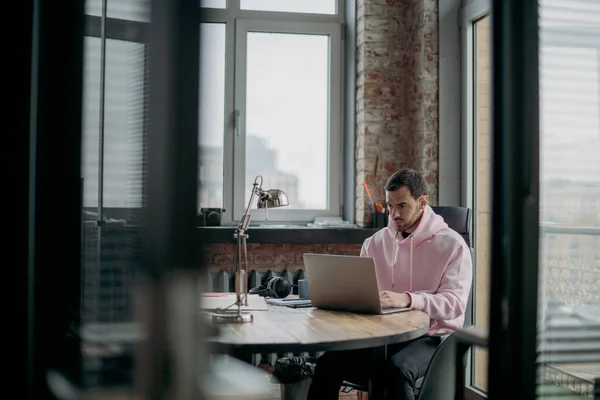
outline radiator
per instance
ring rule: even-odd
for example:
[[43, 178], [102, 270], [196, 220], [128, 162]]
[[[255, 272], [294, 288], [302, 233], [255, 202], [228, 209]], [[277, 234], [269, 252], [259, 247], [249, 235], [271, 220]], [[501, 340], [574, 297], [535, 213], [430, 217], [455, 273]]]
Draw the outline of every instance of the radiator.
[[[298, 279], [305, 279], [305, 274], [304, 270], [300, 269], [293, 271], [284, 270], [280, 271], [267, 270], [259, 271], [253, 269], [248, 272], [248, 287], [251, 288], [258, 286], [267, 282], [271, 278], [275, 276], [279, 276], [284, 278], [294, 285], [297, 285]], [[203, 290], [207, 292], [235, 292], [235, 271], [221, 270], [219, 271], [209, 271], [206, 276], [206, 281], [203, 285]], [[297, 286], [292, 286], [292, 294], [297, 294]]]

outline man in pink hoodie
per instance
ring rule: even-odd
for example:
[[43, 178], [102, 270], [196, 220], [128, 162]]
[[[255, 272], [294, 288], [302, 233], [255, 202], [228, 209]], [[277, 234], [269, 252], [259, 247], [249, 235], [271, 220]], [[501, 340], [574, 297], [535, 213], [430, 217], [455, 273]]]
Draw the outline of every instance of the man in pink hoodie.
[[411, 341], [388, 346], [388, 359], [384, 365], [372, 365], [372, 349], [329, 352], [318, 358], [314, 376], [308, 395], [308, 399], [337, 399], [343, 380], [366, 385], [369, 375], [384, 374], [387, 398], [413, 400], [415, 382], [424, 375], [436, 348], [447, 335], [463, 325], [467, 303], [472, 281], [472, 261], [470, 251], [463, 238], [446, 224], [441, 216], [437, 215], [428, 204], [427, 186], [421, 174], [411, 169], [401, 169], [393, 174], [385, 184], [387, 206], [389, 210], [389, 224], [364, 241], [360, 256], [373, 257], [375, 264], [382, 308], [408, 307], [425, 312], [431, 318], [430, 327], [426, 335]]

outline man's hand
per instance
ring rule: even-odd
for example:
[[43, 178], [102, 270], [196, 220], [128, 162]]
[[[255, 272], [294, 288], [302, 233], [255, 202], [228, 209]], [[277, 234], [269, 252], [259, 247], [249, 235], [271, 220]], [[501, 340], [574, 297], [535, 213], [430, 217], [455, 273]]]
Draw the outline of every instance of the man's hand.
[[405, 293], [400, 293], [389, 291], [381, 291], [380, 294], [380, 299], [382, 308], [402, 308], [409, 307], [411, 303], [411, 299], [409, 295]]

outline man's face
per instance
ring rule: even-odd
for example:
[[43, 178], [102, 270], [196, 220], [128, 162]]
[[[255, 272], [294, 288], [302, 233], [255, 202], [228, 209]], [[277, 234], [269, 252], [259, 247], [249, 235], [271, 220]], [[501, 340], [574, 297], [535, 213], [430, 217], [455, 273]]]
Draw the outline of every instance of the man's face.
[[416, 200], [412, 195], [409, 188], [405, 186], [401, 186], [399, 189], [392, 191], [386, 191], [386, 201], [389, 211], [390, 218], [394, 219], [396, 229], [401, 232], [405, 231], [411, 227], [418, 219], [427, 203], [427, 196], [425, 195]]

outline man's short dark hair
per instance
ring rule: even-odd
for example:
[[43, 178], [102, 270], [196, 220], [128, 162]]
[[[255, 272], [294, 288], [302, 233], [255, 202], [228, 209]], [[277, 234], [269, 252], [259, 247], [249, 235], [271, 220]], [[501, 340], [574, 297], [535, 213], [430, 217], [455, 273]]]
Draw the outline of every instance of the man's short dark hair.
[[420, 173], [413, 169], [407, 168], [403, 168], [393, 173], [388, 179], [385, 186], [385, 191], [394, 191], [398, 189], [402, 186], [408, 187], [412, 196], [416, 199], [427, 194], [427, 186], [424, 177]]

